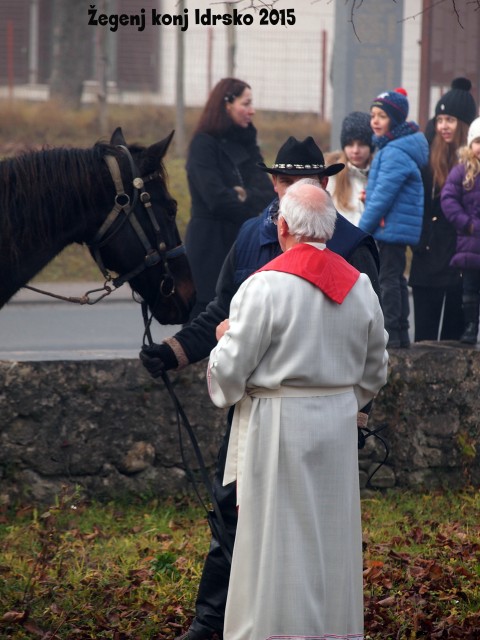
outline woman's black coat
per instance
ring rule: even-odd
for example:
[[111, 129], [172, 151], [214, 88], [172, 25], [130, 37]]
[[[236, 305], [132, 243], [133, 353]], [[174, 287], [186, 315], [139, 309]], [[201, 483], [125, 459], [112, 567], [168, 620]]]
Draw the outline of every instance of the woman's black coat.
[[440, 199], [440, 189], [434, 189], [432, 172], [428, 165], [422, 173], [425, 193], [425, 202], [422, 233], [419, 245], [413, 249], [413, 254], [410, 272], [409, 285], [413, 287], [435, 288], [446, 289], [461, 287], [460, 271], [449, 266], [455, 252], [456, 246], [456, 232], [454, 226], [447, 220], [442, 211]]
[[[189, 150], [186, 168], [192, 204], [190, 221], [186, 233], [185, 244], [197, 292], [197, 313], [214, 297], [216, 282], [223, 262], [235, 239], [240, 228], [244, 221], [259, 214], [275, 195], [270, 177], [257, 166], [257, 162], [264, 162], [256, 141], [256, 129], [251, 125], [246, 129], [232, 127], [223, 138], [217, 138], [205, 133], [200, 133], [193, 137]], [[243, 203], [234, 189], [236, 185], [246, 190], [246, 199]]]

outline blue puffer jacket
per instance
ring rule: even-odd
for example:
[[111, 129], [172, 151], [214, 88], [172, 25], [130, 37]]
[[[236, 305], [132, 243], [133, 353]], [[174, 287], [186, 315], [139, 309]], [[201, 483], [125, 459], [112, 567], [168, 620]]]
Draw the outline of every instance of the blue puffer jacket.
[[453, 168], [449, 174], [441, 193], [441, 204], [445, 217], [454, 225], [457, 232], [457, 238], [456, 251], [450, 263], [451, 266], [463, 269], [480, 269], [480, 175], [476, 176], [472, 189], [467, 191], [463, 186], [463, 181], [465, 177], [465, 168], [462, 163]]
[[420, 170], [428, 161], [429, 148], [424, 133], [418, 132], [393, 139], [377, 152], [372, 163], [367, 184], [365, 209], [359, 223], [361, 229], [371, 234], [378, 241], [394, 244], [406, 244], [414, 246], [419, 242], [422, 226], [424, 195], [423, 183]]

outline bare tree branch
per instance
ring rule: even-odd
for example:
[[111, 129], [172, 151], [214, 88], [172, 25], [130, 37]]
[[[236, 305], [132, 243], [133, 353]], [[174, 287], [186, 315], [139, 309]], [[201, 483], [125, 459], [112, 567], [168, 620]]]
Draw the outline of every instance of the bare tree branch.
[[[431, 4], [417, 13], [407, 17], [402, 20], [403, 21], [417, 18], [427, 11], [430, 11], [434, 7], [445, 2], [450, 2], [460, 28], [464, 28], [461, 22], [460, 16], [460, 12], [458, 8], [458, 0], [432, 0]], [[355, 26], [355, 16], [363, 4], [363, 0], [344, 0], [345, 5], [350, 5], [350, 18], [348, 22], [351, 23], [355, 37], [360, 41]], [[272, 0], [268, 3], [263, 0], [230, 0], [231, 4], [240, 4], [248, 1], [249, 5], [244, 9], [252, 9], [256, 10], [261, 6], [265, 6], [269, 8], [273, 7], [277, 0]], [[473, 5], [473, 11], [480, 11], [480, 0], [467, 0], [466, 5]], [[311, 0], [311, 4], [314, 5], [323, 2], [330, 4], [334, 0]], [[212, 4], [218, 4], [221, 2], [212, 2]], [[390, 0], [395, 3], [398, 0]]]
[[274, 5], [279, 1], [277, 0], [271, 0], [268, 2], [264, 0], [219, 0], [217, 1], [213, 1], [209, 4], [215, 5], [220, 4], [224, 5], [226, 3], [233, 5], [240, 5], [248, 2], [249, 4], [243, 7], [239, 7], [239, 11], [246, 11], [250, 9], [256, 11], [260, 8], [264, 7], [265, 8], [272, 9]]
[[[350, 12], [350, 18], [349, 22], [352, 24], [352, 28], [355, 36], [360, 43], [360, 39], [357, 33], [354, 21], [355, 11], [363, 4], [363, 0], [351, 0], [352, 4]], [[348, 2], [350, 0], [347, 0], [347, 4]]]
[[413, 20], [420, 16], [428, 11], [430, 11], [436, 6], [442, 4], [449, 0], [435, 0], [437, 1], [432, 1], [430, 5], [424, 9], [423, 9], [412, 15], [405, 18], [404, 21], [412, 19]]
[[458, 23], [463, 29], [462, 23], [461, 25], [459, 13], [456, 6], [456, 0], [451, 0], [454, 12], [456, 14]]

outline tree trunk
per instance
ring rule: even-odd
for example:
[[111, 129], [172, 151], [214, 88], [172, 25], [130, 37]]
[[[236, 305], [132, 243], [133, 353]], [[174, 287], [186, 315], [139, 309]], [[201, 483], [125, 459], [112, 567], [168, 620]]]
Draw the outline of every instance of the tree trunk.
[[88, 77], [89, 67], [89, 53], [91, 49], [90, 42], [93, 34], [88, 28], [88, 22], [87, 5], [77, 0], [54, 0], [54, 19], [52, 73], [50, 80], [50, 96], [71, 107], [80, 108], [84, 80]]

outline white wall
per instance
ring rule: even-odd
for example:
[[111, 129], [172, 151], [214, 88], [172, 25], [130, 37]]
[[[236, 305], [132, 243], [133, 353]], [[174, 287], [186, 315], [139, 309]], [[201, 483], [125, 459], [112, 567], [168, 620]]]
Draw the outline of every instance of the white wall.
[[[335, 3], [345, 0], [278, 0], [274, 7], [278, 10], [293, 8], [296, 21], [295, 26], [259, 26], [260, 16], [251, 9], [247, 12], [254, 17], [254, 24], [236, 28], [237, 51], [235, 75], [252, 85], [256, 108], [286, 111], [320, 111], [322, 80], [326, 86], [325, 106], [327, 119], [331, 117], [333, 105], [332, 89], [329, 76], [334, 35], [334, 21]], [[226, 58], [227, 26], [221, 25], [210, 27], [194, 24], [195, 8], [203, 12], [210, 7], [214, 13], [225, 13], [224, 3], [195, 0], [185, 0], [185, 5], [189, 10], [189, 28], [184, 34], [186, 71], [185, 94], [187, 105], [203, 105], [208, 94], [208, 78], [214, 84], [227, 73]], [[410, 104], [410, 118], [418, 119], [421, 19], [418, 0], [404, 0], [404, 41], [402, 63], [402, 84], [408, 93]], [[178, 28], [162, 26], [160, 33], [160, 54], [162, 58], [161, 87], [161, 102], [174, 105], [176, 71], [175, 56]], [[178, 14], [178, 0], [160, 0], [162, 13]], [[322, 31], [326, 31], [327, 59], [322, 65]], [[249, 6], [249, 0], [232, 5], [238, 8]], [[209, 75], [208, 58], [209, 46], [212, 60]], [[326, 68], [326, 79], [321, 75]]]
[[419, 14], [421, 3], [417, 0], [404, 0], [404, 20], [402, 70], [402, 85], [407, 90], [410, 108], [409, 118], [418, 121], [419, 96], [420, 84], [420, 64], [421, 32], [422, 18]]

